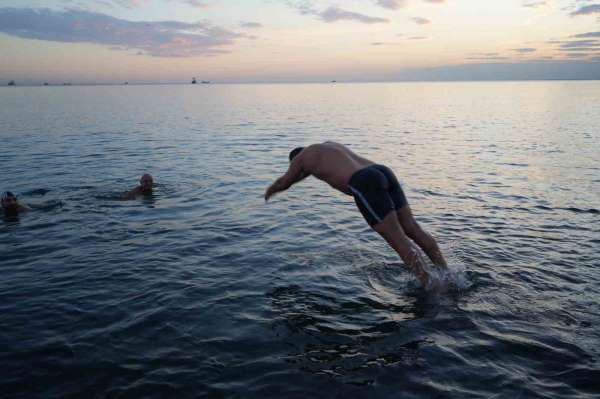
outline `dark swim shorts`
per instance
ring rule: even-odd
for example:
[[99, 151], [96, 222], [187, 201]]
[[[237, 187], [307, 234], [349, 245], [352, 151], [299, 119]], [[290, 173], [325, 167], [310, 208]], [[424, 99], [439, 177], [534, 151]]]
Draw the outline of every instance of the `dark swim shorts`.
[[404, 207], [408, 204], [406, 197], [397, 179], [392, 171], [387, 166], [375, 164], [362, 169], [354, 173], [351, 178], [348, 186], [354, 197], [356, 204], [369, 225], [373, 226], [381, 222], [390, 211]]

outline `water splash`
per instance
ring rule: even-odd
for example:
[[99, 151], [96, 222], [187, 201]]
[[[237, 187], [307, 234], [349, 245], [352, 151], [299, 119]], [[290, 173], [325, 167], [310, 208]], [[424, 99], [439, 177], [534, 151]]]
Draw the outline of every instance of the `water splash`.
[[434, 265], [426, 264], [426, 270], [429, 275], [429, 280], [425, 288], [428, 291], [439, 292], [463, 291], [470, 288], [473, 283], [468, 279], [465, 264], [452, 253], [447, 253], [448, 263], [448, 268], [441, 268]]

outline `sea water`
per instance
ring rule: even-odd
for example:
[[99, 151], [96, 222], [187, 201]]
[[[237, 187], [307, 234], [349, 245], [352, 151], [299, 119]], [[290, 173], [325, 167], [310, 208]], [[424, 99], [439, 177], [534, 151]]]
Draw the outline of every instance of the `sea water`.
[[[21, 87], [0, 88], [0, 190], [13, 190], [32, 212], [0, 220], [0, 390], [2, 398], [126, 397], [161, 398], [334, 398], [486, 398], [490, 397], [595, 398], [600, 392], [600, 260], [600, 82], [511, 82], [157, 86]], [[450, 276], [439, 276], [447, 290], [424, 291], [385, 242], [368, 227], [351, 199], [312, 177], [265, 203], [262, 197], [267, 186], [287, 168], [287, 153], [294, 147], [332, 139], [396, 171], [418, 222], [436, 238], [450, 265]], [[118, 194], [134, 187], [145, 172], [153, 174], [157, 186], [153, 195], [120, 202]]]

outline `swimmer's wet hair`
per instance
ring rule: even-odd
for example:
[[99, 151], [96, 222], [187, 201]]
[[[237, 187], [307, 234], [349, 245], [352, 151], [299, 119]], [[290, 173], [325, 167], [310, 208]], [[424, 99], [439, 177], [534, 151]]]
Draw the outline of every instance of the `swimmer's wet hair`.
[[7, 191], [2, 194], [1, 199], [3, 202], [5, 199], [12, 198], [16, 198], [16, 195], [9, 191]]
[[291, 162], [295, 156], [296, 157], [304, 148], [305, 147], [297, 147], [289, 153], [289, 161]]

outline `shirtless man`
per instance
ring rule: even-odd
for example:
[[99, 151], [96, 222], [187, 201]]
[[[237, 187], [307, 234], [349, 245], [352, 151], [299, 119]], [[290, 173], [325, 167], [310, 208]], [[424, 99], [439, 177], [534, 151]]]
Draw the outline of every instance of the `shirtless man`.
[[152, 193], [153, 187], [153, 177], [149, 174], [144, 174], [140, 179], [140, 185], [139, 185], [130, 191], [125, 193], [121, 195], [121, 199], [129, 200], [130, 199], [135, 199], [138, 195], [143, 194], [148, 194]]
[[16, 195], [9, 191], [7, 191], [2, 194], [1, 201], [1, 205], [3, 210], [6, 215], [13, 216], [17, 215], [19, 213], [31, 211], [31, 209], [25, 206], [18, 203], [18, 200]]
[[383, 237], [413, 271], [423, 285], [427, 286], [429, 279], [424, 262], [414, 242], [425, 252], [435, 265], [446, 268], [447, 264], [434, 238], [419, 225], [413, 216], [403, 191], [396, 177], [390, 169], [359, 156], [340, 144], [332, 142], [295, 148], [289, 155], [290, 165], [288, 171], [274, 182], [265, 192], [265, 202], [275, 194], [286, 190], [294, 184], [312, 175], [345, 194], [352, 195], [360, 211], [370, 226]]

